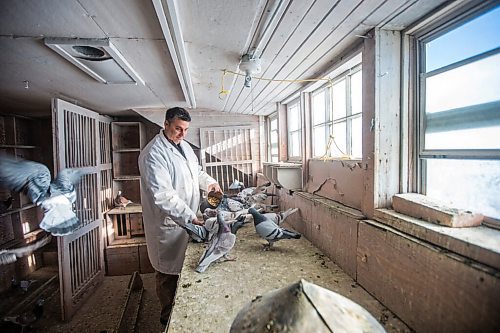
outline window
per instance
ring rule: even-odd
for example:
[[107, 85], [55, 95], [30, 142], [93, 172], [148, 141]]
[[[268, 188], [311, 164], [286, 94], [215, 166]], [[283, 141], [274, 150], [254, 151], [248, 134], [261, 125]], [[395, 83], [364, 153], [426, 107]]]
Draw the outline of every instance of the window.
[[423, 36], [417, 36], [420, 61], [418, 65], [420, 101], [417, 118], [419, 139], [417, 140], [418, 184], [421, 193], [446, 202], [455, 207], [472, 210], [500, 220], [500, 44], [500, 5], [477, 13], [465, 13], [462, 18], [447, 22]]
[[277, 117], [273, 117], [275, 118], [270, 118], [269, 125], [269, 154], [270, 162], [278, 162], [279, 158], [278, 137], [278, 121]]
[[299, 159], [301, 156], [301, 136], [302, 130], [301, 121], [300, 104], [299, 99], [287, 105], [287, 110], [288, 136], [288, 159]]
[[311, 102], [313, 142], [313, 157], [321, 157], [328, 153], [327, 156], [340, 157], [348, 156], [358, 159], [362, 159], [362, 77], [361, 66], [357, 65], [335, 78], [332, 85], [328, 85], [317, 90], [311, 94]]
[[313, 143], [312, 151], [313, 157], [321, 157], [325, 155], [331, 129], [330, 97], [329, 99], [330, 91], [330, 87], [324, 87], [313, 93], [312, 92], [311, 99], [312, 127]]

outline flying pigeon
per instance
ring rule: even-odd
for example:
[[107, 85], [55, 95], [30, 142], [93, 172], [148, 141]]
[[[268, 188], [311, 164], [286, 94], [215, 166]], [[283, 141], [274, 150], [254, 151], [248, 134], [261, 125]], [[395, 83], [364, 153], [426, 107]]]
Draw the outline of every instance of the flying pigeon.
[[219, 213], [217, 216], [217, 222], [219, 226], [217, 234], [213, 237], [204, 253], [200, 259], [196, 272], [202, 273], [208, 268], [211, 263], [217, 260], [222, 257], [224, 257], [228, 260], [233, 260], [235, 259], [228, 256], [229, 251], [233, 248], [236, 240], [236, 236], [232, 233], [229, 227], [224, 220], [223, 216]]
[[114, 203], [115, 207], [119, 207], [125, 209], [127, 205], [131, 204], [132, 202], [132, 201], [123, 196], [121, 191], [120, 189], [117, 193], [117, 195], [114, 199]]
[[27, 160], [19, 159], [17, 160], [12, 157], [5, 154], [0, 154], [0, 186], [5, 187], [12, 191], [23, 192], [28, 196], [33, 203], [42, 207], [44, 212], [44, 217], [40, 223], [40, 227], [56, 236], [62, 236], [72, 233], [79, 225], [79, 221], [73, 209], [73, 205], [76, 201], [76, 194], [75, 187], [84, 173], [79, 169], [64, 169], [60, 171], [55, 179], [51, 181], [51, 177], [49, 169], [43, 164]]
[[32, 254], [36, 250], [51, 242], [52, 237], [50, 234], [32, 244], [22, 247], [11, 249], [6, 250], [4, 249], [0, 250], [0, 266], [3, 265], [15, 262], [19, 258]]
[[250, 208], [249, 213], [253, 215], [254, 220], [254, 224], [256, 231], [260, 236], [268, 241], [268, 245], [265, 250], [271, 249], [273, 243], [279, 240], [284, 239], [299, 239], [301, 236], [301, 234], [280, 227], [270, 219], [260, 213], [254, 208]]

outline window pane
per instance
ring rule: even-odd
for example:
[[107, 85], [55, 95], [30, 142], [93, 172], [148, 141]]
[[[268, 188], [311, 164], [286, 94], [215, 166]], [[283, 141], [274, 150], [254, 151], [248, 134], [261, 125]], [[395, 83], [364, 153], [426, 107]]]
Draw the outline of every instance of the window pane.
[[468, 106], [486, 103], [500, 100], [500, 77], [498, 69], [500, 68], [500, 54], [492, 56], [428, 78], [426, 80], [426, 113], [432, 113]]
[[277, 146], [273, 146], [271, 149], [271, 155], [278, 155], [278, 148]]
[[295, 104], [289, 108], [288, 116], [288, 120], [289, 130], [292, 131], [299, 129], [299, 114], [297, 104]]
[[312, 100], [312, 111], [313, 125], [324, 123], [326, 120], [326, 96], [324, 88], [322, 91], [313, 95]]
[[273, 156], [275, 155], [271, 156], [271, 162], [278, 162], [278, 156]]
[[362, 116], [352, 119], [352, 151], [351, 155], [355, 158], [361, 159], [362, 157]]
[[430, 132], [425, 134], [425, 148], [428, 149], [500, 149], [500, 126], [496, 126], [483, 128], [477, 128], [458, 130], [443, 132]]
[[272, 145], [274, 143], [275, 145], [278, 141], [278, 133], [277, 131], [273, 131], [272, 133], [271, 131], [271, 137], [270, 139]]
[[279, 129], [278, 128], [278, 121], [277, 119], [273, 119], [272, 121], [271, 119], [270, 125], [270, 129], [271, 131]]
[[449, 203], [453, 207], [465, 209], [498, 219], [500, 219], [500, 161], [476, 160], [462, 160], [432, 159], [426, 161], [427, 165], [427, 196]]
[[476, 18], [465, 24], [426, 44], [426, 72], [428, 72], [470, 57], [483, 53], [496, 48], [500, 46], [500, 7], [497, 6], [495, 9]]
[[313, 157], [320, 157], [324, 155], [325, 154], [326, 146], [326, 131], [328, 127], [326, 126], [321, 126], [313, 129]]
[[359, 71], [358, 72], [351, 76], [351, 114], [355, 114], [363, 112], [362, 111], [362, 73], [363, 72]]
[[333, 131], [334, 141], [331, 146], [332, 156], [339, 157], [341, 157], [347, 155], [346, 144], [346, 122], [342, 122], [333, 125]]
[[333, 85], [332, 93], [333, 111], [333, 120], [338, 119], [346, 116], [346, 80], [344, 79]]
[[291, 141], [290, 139], [291, 145], [291, 152], [290, 150], [291, 157], [299, 157], [300, 155], [300, 132], [293, 132], [295, 133], [291, 133]]

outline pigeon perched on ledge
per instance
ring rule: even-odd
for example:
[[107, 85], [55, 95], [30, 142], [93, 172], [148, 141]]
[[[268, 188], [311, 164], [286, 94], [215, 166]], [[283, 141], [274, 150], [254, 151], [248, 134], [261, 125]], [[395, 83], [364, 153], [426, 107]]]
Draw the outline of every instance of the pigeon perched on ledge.
[[72, 233], [79, 225], [79, 221], [73, 209], [73, 205], [76, 201], [76, 195], [75, 186], [80, 180], [84, 173], [79, 169], [64, 169], [60, 171], [55, 179], [51, 181], [51, 175], [49, 169], [43, 164], [27, 160], [21, 159], [16, 160], [13, 156], [9, 156], [5, 154], [0, 154], [0, 186], [13, 191], [25, 193], [33, 203], [42, 207], [44, 212], [44, 217], [40, 223], [40, 227], [56, 236], [62, 236]]
[[120, 189], [117, 193], [117, 195], [114, 200], [114, 203], [115, 207], [119, 207], [125, 209], [127, 205], [131, 204], [132, 202], [132, 201], [123, 196], [121, 191]]

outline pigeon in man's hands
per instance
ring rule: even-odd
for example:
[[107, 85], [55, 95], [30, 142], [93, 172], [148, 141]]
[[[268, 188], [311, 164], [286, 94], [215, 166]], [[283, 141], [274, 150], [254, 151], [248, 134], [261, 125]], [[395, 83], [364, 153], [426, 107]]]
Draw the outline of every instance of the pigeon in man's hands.
[[223, 215], [219, 212], [217, 215], [218, 231], [212, 238], [207, 248], [202, 256], [196, 269], [197, 272], [201, 273], [205, 271], [209, 266], [213, 262], [217, 260], [222, 257], [224, 257], [228, 260], [234, 260], [234, 258], [230, 258], [228, 254], [235, 244], [236, 238], [235, 234], [231, 233], [231, 231], [228, 225], [224, 220]]
[[40, 227], [56, 236], [62, 236], [72, 233], [79, 225], [79, 221], [73, 209], [73, 205], [76, 201], [76, 196], [75, 185], [78, 184], [84, 173], [79, 169], [64, 169], [57, 173], [57, 177], [51, 181], [51, 175], [49, 169], [43, 164], [27, 160], [21, 159], [16, 160], [13, 156], [9, 156], [5, 154], [0, 154], [0, 186], [5, 187], [13, 191], [25, 193], [34, 204], [42, 206], [44, 213], [44, 217], [40, 223]]

